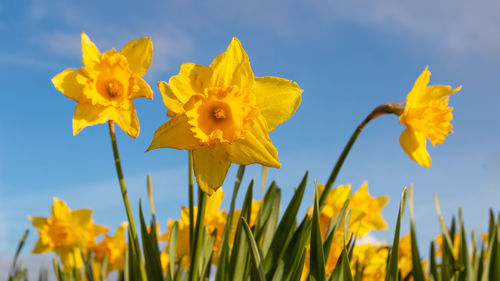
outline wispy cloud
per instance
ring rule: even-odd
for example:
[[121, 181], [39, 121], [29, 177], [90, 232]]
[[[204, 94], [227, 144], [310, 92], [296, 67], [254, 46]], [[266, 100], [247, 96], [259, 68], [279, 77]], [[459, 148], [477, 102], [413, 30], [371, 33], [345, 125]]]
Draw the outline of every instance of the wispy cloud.
[[400, 33], [413, 38], [414, 42], [425, 42], [455, 53], [460, 55], [470, 52], [479, 52], [486, 55], [493, 55], [498, 57], [500, 53], [500, 34], [496, 31], [500, 25], [500, 2], [492, 0], [469, 1], [465, 0], [451, 1], [434, 1], [430, 0], [414, 1], [384, 0], [379, 1], [356, 0], [352, 1], [328, 1], [328, 9], [318, 6], [318, 12], [333, 19], [343, 19], [383, 30]]

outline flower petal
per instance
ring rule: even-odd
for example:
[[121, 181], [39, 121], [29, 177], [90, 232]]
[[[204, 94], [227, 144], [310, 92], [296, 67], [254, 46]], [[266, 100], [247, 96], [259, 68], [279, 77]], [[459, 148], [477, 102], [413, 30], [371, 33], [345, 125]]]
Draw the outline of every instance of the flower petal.
[[235, 85], [240, 87], [240, 89], [248, 89], [252, 87], [254, 79], [253, 71], [250, 66], [249, 59], [240, 42], [235, 36], [231, 42], [226, 51], [215, 58], [209, 67], [213, 70], [213, 74], [211, 78], [211, 86], [216, 86], [225, 87]]
[[78, 103], [75, 108], [75, 113], [73, 119], [73, 134], [76, 135], [84, 128], [88, 126], [104, 123], [111, 119], [113, 121], [130, 136], [134, 138], [138, 136], [140, 127], [139, 124], [133, 103], [130, 101], [126, 101], [122, 108], [117, 108], [110, 106], [103, 106], [84, 103]]
[[33, 254], [39, 254], [51, 251], [52, 249], [52, 247], [50, 245], [46, 244], [43, 243], [41, 237], [37, 242], [33, 250], [32, 251]]
[[98, 49], [95, 45], [86, 34], [82, 32], [81, 36], [82, 52], [82, 62], [85, 66], [90, 67], [94, 66], [94, 65], [100, 61], [100, 56], [101, 54]]
[[59, 219], [67, 219], [69, 220], [71, 216], [71, 210], [64, 201], [58, 198], [54, 197], [53, 199], [53, 203], [51, 211], [52, 216]]
[[166, 114], [172, 117], [173, 115], [183, 113], [183, 104], [178, 98], [171, 88], [166, 82], [162, 81], [158, 82], [158, 87], [162, 96], [164, 104], [167, 107], [170, 114], [168, 113]]
[[140, 127], [135, 108], [133, 102], [129, 100], [125, 102], [125, 106], [116, 109], [111, 107], [112, 118], [108, 119], [114, 121], [117, 125], [131, 137], [136, 139], [140, 131]]
[[401, 146], [411, 159], [426, 168], [429, 168], [431, 164], [431, 159], [426, 149], [426, 140], [425, 136], [421, 133], [411, 129], [407, 127], [402, 133], [399, 139]]
[[180, 70], [178, 75], [172, 76], [169, 80], [169, 84], [173, 90], [175, 99], [176, 99], [183, 104], [187, 102], [193, 94], [198, 94], [203, 95], [205, 87], [209, 86], [210, 78], [212, 75], [212, 70], [208, 67], [192, 63], [185, 63], [181, 65]]
[[274, 130], [277, 126], [290, 118], [294, 113], [300, 104], [301, 102], [301, 94], [303, 91], [296, 83], [286, 79], [275, 77], [262, 77], [260, 78], [256, 78], [252, 89], [256, 97], [256, 101], [261, 113], [266, 119], [269, 131]]
[[195, 177], [198, 184], [202, 190], [210, 195], [222, 185], [231, 164], [227, 158], [227, 156], [223, 149], [219, 146], [213, 149], [205, 146], [193, 151], [193, 161]]
[[461, 86], [457, 87], [458, 88], [453, 89], [448, 85], [434, 85], [430, 86], [427, 86], [425, 95], [421, 97], [421, 100], [427, 103], [434, 101], [439, 101], [443, 99], [447, 96], [453, 94], [457, 92], [461, 89]]
[[191, 132], [187, 117], [185, 114], [179, 114], [174, 117], [170, 120], [162, 125], [155, 131], [152, 142], [147, 150], [148, 151], [153, 149], [162, 148], [188, 149], [189, 150], [197, 149], [199, 146], [198, 140], [194, 137], [192, 132]]
[[37, 228], [40, 228], [46, 223], [47, 219], [48, 218], [33, 216], [28, 216], [29, 220], [31, 220], [32, 225]]
[[67, 97], [77, 102], [87, 99], [83, 92], [85, 85], [87, 82], [88, 78], [80, 72], [76, 70], [71, 69], [67, 69], [57, 75], [51, 80], [56, 89], [60, 91]]
[[259, 116], [255, 121], [253, 129], [246, 134], [244, 139], [239, 140], [232, 144], [224, 145], [224, 147], [228, 154], [230, 161], [235, 164], [246, 165], [257, 163], [265, 166], [277, 168], [281, 167], [278, 157], [278, 152], [272, 143], [268, 135], [268, 131], [264, 117]]
[[144, 97], [148, 99], [153, 99], [153, 92], [151, 88], [148, 83], [141, 78], [136, 76], [135, 80], [135, 84], [132, 91], [130, 95], [130, 99], [134, 99], [140, 97]]
[[92, 212], [92, 210], [88, 209], [80, 209], [72, 211], [72, 219], [70, 219], [76, 223], [74, 224], [81, 226], [85, 226], [91, 222]]
[[130, 70], [135, 74], [141, 77], [146, 73], [151, 64], [153, 50], [153, 46], [150, 37], [142, 37], [131, 41], [120, 50], [120, 53], [126, 57], [128, 61]]

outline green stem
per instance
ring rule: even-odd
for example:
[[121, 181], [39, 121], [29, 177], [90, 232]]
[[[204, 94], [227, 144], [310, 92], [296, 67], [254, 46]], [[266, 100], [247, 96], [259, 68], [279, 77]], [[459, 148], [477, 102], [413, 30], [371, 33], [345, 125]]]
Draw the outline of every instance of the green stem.
[[343, 150], [336, 163], [330, 175], [326, 184], [325, 183], [325, 188], [320, 197], [319, 204], [320, 210], [325, 203], [329, 193], [333, 185], [344, 162], [352, 147], [362, 130], [370, 121], [384, 114], [390, 114], [401, 115], [403, 109], [400, 107], [404, 104], [398, 103], [389, 103], [378, 106], [374, 109], [357, 127], [350, 138]]
[[194, 247], [191, 248], [191, 257], [190, 264], [189, 277], [188, 281], [193, 281], [199, 279], [198, 272], [199, 268], [198, 261], [200, 257], [202, 244], [202, 234], [204, 230], [204, 220], [206, 205], [207, 198], [207, 194], [200, 189], [198, 189], [198, 210], [197, 217], [196, 221], [197, 221], [194, 234], [194, 242], [193, 240]]
[[194, 197], [193, 186], [193, 159], [192, 152], [188, 150], [188, 172], [189, 198], [189, 238], [191, 249], [193, 246], [193, 242], [194, 222], [194, 202], [193, 195]]
[[123, 201], [125, 206], [126, 211], [129, 223], [129, 227], [128, 228], [132, 238], [131, 244], [135, 249], [136, 254], [139, 261], [139, 266], [142, 280], [146, 281], [147, 277], [143, 263], [139, 245], [133, 215], [131, 209], [127, 191], [124, 178], [120, 160], [113, 121], [108, 121], [109, 129], [113, 151], [115, 164], [116, 169], [120, 187]]

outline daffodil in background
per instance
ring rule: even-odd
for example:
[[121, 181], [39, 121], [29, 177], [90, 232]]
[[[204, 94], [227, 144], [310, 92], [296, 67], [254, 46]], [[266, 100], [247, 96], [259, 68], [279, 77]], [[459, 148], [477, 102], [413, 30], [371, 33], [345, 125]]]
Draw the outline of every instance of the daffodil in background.
[[[215, 242], [213, 249], [213, 262], [216, 263], [221, 242], [224, 230], [227, 220], [227, 213], [223, 210], [219, 210], [221, 204], [224, 197], [223, 189], [218, 189], [212, 196], [207, 199], [206, 211], [204, 219], [204, 225], [210, 235], [217, 231]], [[180, 220], [178, 222], [178, 230], [177, 243], [176, 258], [181, 259], [184, 267], [189, 269], [190, 261], [189, 215], [189, 207], [182, 207]], [[168, 222], [168, 231], [159, 237], [159, 241], [165, 242], [169, 242], [172, 229], [175, 221], [170, 219]], [[194, 205], [194, 224], [196, 224], [198, 207]], [[169, 264], [166, 262], [169, 257], [165, 253], [162, 258], [164, 264]]]
[[222, 185], [231, 163], [246, 165], [257, 163], [265, 166], [279, 168], [278, 152], [267, 134], [290, 118], [300, 104], [302, 89], [292, 81], [275, 77], [254, 77], [247, 55], [238, 39], [234, 37], [226, 51], [216, 57], [209, 66], [205, 66], [187, 62], [181, 66], [179, 74], [171, 78], [168, 84], [162, 81], [158, 84], [165, 105], [168, 109], [167, 115], [172, 118], [156, 130], [149, 149], [164, 148], [184, 149], [193, 151], [194, 171], [197, 183], [203, 191], [211, 194]]
[[[100, 272], [101, 267], [105, 257], [106, 257], [107, 261], [107, 266], [106, 271], [108, 273], [114, 270], [119, 270], [123, 269], [124, 265], [125, 250], [126, 250], [128, 246], [125, 237], [126, 231], [128, 224], [127, 222], [122, 222], [116, 231], [114, 236], [105, 235], [102, 241], [96, 244], [92, 249], [95, 254], [93, 261], [94, 261], [93, 268], [95, 273]], [[100, 279], [97, 276], [96, 279]]]
[[449, 95], [455, 93], [461, 89], [461, 85], [453, 90], [451, 86], [445, 85], [436, 85], [428, 86], [431, 74], [426, 67], [415, 83], [412, 89], [407, 96], [405, 106], [403, 111], [399, 118], [399, 122], [403, 124], [407, 127], [402, 133], [399, 140], [402, 147], [409, 157], [425, 168], [429, 168], [431, 164], [431, 159], [426, 149], [427, 138], [434, 147], [434, 145], [443, 143], [447, 135], [452, 132], [452, 126], [449, 122], [453, 119], [452, 112], [452, 108], [448, 106]]
[[40, 236], [32, 252], [35, 254], [40, 254], [48, 252], [55, 252], [60, 259], [64, 269], [68, 270], [81, 267], [82, 262], [81, 254], [79, 248], [79, 244], [85, 253], [95, 245], [95, 238], [100, 235], [108, 231], [107, 227], [94, 224], [92, 220], [92, 210], [88, 209], [83, 209], [71, 210], [64, 201], [58, 198], [54, 198], [51, 210], [51, 217], [47, 218], [34, 216], [29, 217], [33, 226], [35, 226]]
[[150, 38], [145, 37], [137, 39], [131, 41], [118, 52], [114, 49], [101, 53], [85, 33], [81, 33], [81, 40], [83, 57], [82, 62], [85, 66], [78, 69], [67, 69], [54, 77], [52, 81], [55, 87], [67, 97], [77, 102], [73, 119], [73, 134], [75, 135], [87, 126], [113, 121], [131, 137], [136, 138], [139, 133], [139, 123], [132, 99], [140, 97], [152, 99], [153, 93], [149, 85], [141, 78], [147, 71], [151, 63], [152, 51], [153, 47]]

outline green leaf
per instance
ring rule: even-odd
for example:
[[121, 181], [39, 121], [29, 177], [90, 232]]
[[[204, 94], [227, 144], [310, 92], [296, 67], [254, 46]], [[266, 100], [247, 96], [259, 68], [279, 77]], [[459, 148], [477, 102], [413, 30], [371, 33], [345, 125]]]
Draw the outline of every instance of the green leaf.
[[149, 204], [151, 213], [154, 218], [155, 216], [155, 211], [154, 198], [153, 185], [151, 176], [148, 173], [147, 178], [147, 191]]
[[277, 265], [279, 260], [283, 254], [293, 234], [293, 229], [295, 226], [297, 213], [300, 207], [305, 189], [308, 175], [307, 171], [288, 205], [275, 233], [268, 252], [265, 257], [263, 264], [266, 275], [270, 274], [272, 275]]
[[194, 232], [193, 247], [191, 248], [190, 270], [189, 268], [188, 280], [191, 281], [200, 280], [200, 268], [199, 268], [202, 249], [203, 242], [204, 224], [205, 213], [207, 197], [207, 194], [199, 189], [198, 190], [198, 197], [199, 201], [198, 206], [198, 210], [195, 229]]
[[346, 251], [345, 244], [340, 256], [330, 278], [330, 281], [353, 281], [353, 278], [351, 272], [350, 265], [348, 257], [347, 258], [348, 254]]
[[[446, 224], [442, 215], [438, 198], [436, 193], [434, 193], [434, 198], [436, 210], [440, 224], [442, 233], [443, 241], [443, 248], [447, 248], [445, 249], [450, 253], [449, 258], [451, 261], [451, 265], [454, 266], [456, 262], [454, 257], [453, 254], [453, 241], [451, 237], [452, 237], [446, 226]], [[444, 252], [443, 254], [443, 260], [444, 258]], [[452, 229], [454, 228], [453, 226]]]
[[314, 200], [314, 205], [312, 221], [311, 237], [310, 256], [310, 277], [311, 281], [322, 281], [326, 280], [325, 267], [325, 259], [323, 249], [323, 244], [321, 236], [321, 232], [319, 218], [319, 211], [318, 194], [316, 188], [316, 192]]
[[411, 184], [409, 190], [409, 198], [408, 202], [410, 215], [410, 237], [411, 241], [412, 261], [412, 270], [411, 274], [414, 278], [415, 281], [425, 281], [425, 278], [422, 266], [422, 262], [420, 259], [420, 255], [417, 242], [416, 233], [415, 220], [413, 200], [413, 184]]
[[215, 279], [215, 281], [225, 281], [226, 279], [227, 268], [229, 261], [229, 237], [232, 226], [233, 219], [237, 194], [239, 190], [244, 173], [245, 169], [245, 165], [240, 165], [237, 174], [233, 190], [233, 193], [230, 205], [230, 210], [228, 216], [226, 225], [224, 231], [220, 249], [219, 253], [218, 268]]
[[170, 258], [169, 261], [169, 270], [168, 275], [170, 276], [171, 280], [175, 280], [175, 264], [177, 248], [178, 232], [178, 223], [177, 221], [173, 224], [168, 243], [168, 253]]
[[256, 243], [251, 230], [246, 221], [242, 216], [241, 221], [242, 225], [247, 238], [247, 240], [250, 246], [250, 251], [255, 269], [257, 273], [256, 278], [259, 281], [266, 281], [261, 260], [261, 257]]
[[[163, 281], [163, 275], [162, 271], [160, 255], [158, 247], [158, 243], [156, 240], [154, 241], [149, 233], [145, 222], [143, 213], [141, 200], [139, 200], [139, 208], [141, 229], [141, 233], [143, 249], [144, 253], [145, 261], [146, 272], [149, 280], [154, 281]], [[153, 237], [156, 237], [156, 225], [153, 220], [151, 228], [151, 232], [153, 235]]]
[[385, 281], [395, 281], [399, 280], [398, 265], [398, 252], [399, 248], [400, 230], [401, 223], [405, 208], [406, 202], [407, 190], [405, 186], [402, 194], [398, 214], [392, 249], [391, 249], [387, 266]]
[[[229, 280], [234, 281], [240, 281], [247, 280], [248, 271], [247, 264], [249, 262], [248, 255], [248, 244], [246, 240], [243, 236], [243, 226], [240, 219], [238, 217], [238, 224], [236, 230], [233, 247], [229, 264]], [[241, 217], [245, 218], [245, 220], [249, 220], [251, 215], [252, 198], [254, 181], [252, 180], [249, 185], [246, 194], [241, 212]]]

